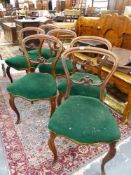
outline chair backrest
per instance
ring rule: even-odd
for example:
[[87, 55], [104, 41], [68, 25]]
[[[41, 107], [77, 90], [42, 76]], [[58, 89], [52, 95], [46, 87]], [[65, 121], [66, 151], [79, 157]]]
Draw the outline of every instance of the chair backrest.
[[59, 28], [55, 25], [53, 24], [42, 24], [44, 25], [40, 25], [39, 28], [43, 29], [45, 33], [47, 33], [51, 30]]
[[[41, 29], [37, 27], [26, 27], [22, 29], [21, 29], [18, 34], [18, 38], [20, 46], [22, 45], [22, 42], [23, 38], [24, 38], [30, 35], [39, 34], [45, 34], [45, 32]], [[34, 41], [32, 45], [32, 41], [31, 41], [29, 42], [28, 42], [26, 46], [29, 50], [34, 49], [37, 45], [37, 41], [35, 44]]]
[[[31, 63], [38, 64], [52, 64], [52, 74], [55, 78], [56, 74], [55, 76], [55, 69], [58, 59], [59, 58], [63, 48], [62, 42], [58, 39], [56, 37], [42, 34], [34, 34], [36, 35], [32, 35], [25, 37], [22, 41], [22, 45], [23, 51], [25, 55], [27, 61], [28, 67], [28, 73], [30, 73]], [[40, 41], [38, 42], [39, 44], [37, 48], [38, 52], [38, 57], [37, 61], [34, 61], [30, 58], [29, 53], [27, 49], [26, 44], [27, 43], [31, 41], [33, 40], [34, 42], [36, 41]], [[53, 63], [46, 63], [45, 59], [42, 56], [42, 49], [45, 45], [47, 49], [47, 44], [49, 47], [51, 52], [55, 51], [56, 55], [54, 60]]]
[[[80, 37], [76, 37], [75, 40], [74, 38], [70, 44], [70, 47], [83, 46], [89, 46], [103, 48], [108, 50], [112, 50], [112, 44], [106, 39], [101, 37], [95, 36], [78, 36]], [[101, 63], [101, 66], [99, 66], [97, 73], [101, 79], [101, 67], [103, 66]], [[99, 55], [97, 55], [99, 57], [99, 61], [102, 61], [100, 60], [104, 58]], [[97, 56], [95, 55], [97, 54], [90, 54], [90, 56], [95, 57]], [[74, 62], [74, 66], [76, 69], [76, 66]], [[103, 61], [102, 63], [104, 63]]]
[[63, 45], [63, 50], [67, 48], [72, 40], [77, 37], [76, 33], [74, 31], [67, 29], [53, 29], [55, 30], [50, 30], [47, 34], [51, 36], [54, 36], [58, 38], [62, 41]]
[[111, 69], [110, 69], [108, 74], [103, 81], [97, 83], [93, 83], [90, 77], [84, 77], [86, 78], [82, 80], [82, 82], [83, 83], [79, 82], [76, 83], [80, 84], [84, 83], [85, 85], [87, 84], [89, 86], [100, 86], [100, 100], [103, 101], [104, 99], [104, 92], [105, 88], [111, 77], [115, 71], [117, 67], [118, 63], [118, 57], [112, 52], [111, 51], [100, 48], [94, 47], [87, 47], [81, 46], [83, 47], [73, 47], [66, 50], [62, 53], [62, 62], [64, 69], [67, 80], [67, 87], [65, 97], [65, 99], [69, 97], [70, 93], [71, 83], [72, 81], [69, 72], [67, 68], [66, 61], [66, 59], [70, 59], [74, 61], [75, 58], [77, 62], [77, 63], [83, 65], [84, 63], [84, 66], [88, 66], [92, 67], [92, 70], [94, 70], [102, 63], [97, 62], [97, 56], [96, 59], [92, 59], [92, 58], [86, 55], [84, 60], [79, 59], [76, 57], [73, 56], [77, 53], [86, 54], [93, 53], [98, 54], [103, 56], [103, 61], [108, 61], [108, 57], [111, 61], [112, 59], [113, 65]]
[[91, 46], [100, 47], [110, 50], [112, 50], [112, 44], [106, 39], [101, 37], [95, 36], [80, 36], [72, 40], [71, 45], [70, 43], [70, 47], [79, 46]]
[[51, 36], [54, 36], [58, 38], [63, 42], [67, 40], [71, 40], [70, 41], [78, 36], [76, 34], [74, 31], [67, 29], [55, 29], [50, 31], [47, 33], [47, 34]]

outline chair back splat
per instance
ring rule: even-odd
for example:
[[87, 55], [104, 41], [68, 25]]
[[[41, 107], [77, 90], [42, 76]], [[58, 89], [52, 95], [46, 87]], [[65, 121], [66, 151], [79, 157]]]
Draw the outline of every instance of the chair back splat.
[[76, 33], [74, 31], [67, 29], [52, 29], [54, 30], [50, 30], [47, 34], [51, 36], [54, 36], [58, 38], [62, 41], [63, 45], [65, 46], [70, 43], [73, 39], [77, 37]]
[[[53, 50], [54, 51], [56, 56], [55, 57], [54, 61], [51, 63], [49, 64], [52, 64], [52, 72], [51, 72], [54, 77], [55, 77], [55, 70], [56, 64], [58, 60], [58, 58], [59, 58], [62, 51], [62, 42], [60, 40], [53, 36], [46, 35], [40, 34], [36, 34], [38, 35], [32, 35], [28, 36], [22, 40], [22, 45], [23, 51], [25, 55], [28, 65], [28, 73], [30, 73], [31, 68], [31, 64], [48, 64], [50, 63], [46, 63], [46, 59], [43, 57], [42, 56], [42, 48], [46, 45], [47, 48], [47, 44], [51, 52], [50, 54], [52, 55]], [[32, 40], [37, 40], [39, 44], [37, 48], [38, 50], [38, 59], [35, 61], [31, 59], [26, 47], [26, 43], [31, 41]]]
[[[94, 83], [100, 81], [101, 81], [102, 68], [104, 63], [104, 56], [100, 55], [101, 54], [96, 54], [92, 52], [93, 53], [82, 53], [84, 54], [78, 53], [72, 54], [72, 58], [73, 62], [74, 70], [73, 74], [71, 76], [72, 80], [71, 89], [70, 95], [79, 95], [91, 97], [94, 97], [98, 99], [100, 98], [100, 87], [95, 86], [92, 88], [91, 86], [87, 86], [83, 85], [79, 82], [79, 84], [73, 83], [76, 81], [74, 80], [79, 80], [86, 77], [90, 77], [93, 82]], [[92, 36], [80, 36], [75, 38], [71, 41], [71, 42], [69, 47], [76, 47], [83, 46], [103, 48], [109, 50], [113, 49], [112, 48], [112, 46], [110, 42], [106, 39], [100, 37]], [[85, 73], [83, 73], [79, 70], [78, 71], [77, 61], [83, 59], [81, 60], [86, 60], [87, 55], [93, 59], [94, 58], [95, 60], [95, 57], [99, 58], [99, 63], [102, 63], [98, 66], [97, 67], [97, 71], [94, 73], [96, 74], [91, 76], [91, 75], [89, 71]], [[58, 86], [58, 88], [59, 94], [57, 100], [57, 104], [60, 105], [63, 97], [66, 91], [67, 83], [66, 84], [66, 79], [62, 80]], [[82, 68], [86, 68], [87, 70], [87, 65], [83, 63], [79, 68], [80, 69], [80, 67]], [[105, 96], [106, 94], [106, 89], [105, 91]], [[76, 58], [78, 58], [77, 60], [76, 62]], [[88, 65], [88, 69], [90, 69], [89, 67]], [[70, 61], [69, 59], [68, 61]]]
[[[70, 30], [64, 29], [54, 29], [50, 30], [47, 34], [47, 35], [56, 37], [57, 38], [62, 42], [63, 46], [62, 52], [68, 47], [70, 47], [70, 43], [72, 40], [73, 39], [76, 37], [76, 33]], [[65, 74], [63, 68], [61, 60], [61, 56], [60, 56], [58, 61], [56, 67], [55, 71], [57, 76], [63, 76]], [[51, 65], [39, 65], [39, 71], [43, 73], [47, 72], [50, 73], [52, 69]], [[70, 73], [74, 72], [74, 66], [70, 60], [67, 60], [68, 69], [70, 72]], [[48, 62], [49, 63], [55, 60], [54, 59], [53, 57], [47, 60]]]
[[[22, 52], [21, 55], [17, 55], [13, 57], [6, 59], [5, 61], [8, 66], [7, 65], [6, 71], [7, 75], [11, 82], [13, 82], [13, 80], [10, 72], [10, 68], [13, 68], [19, 71], [24, 70], [27, 72], [27, 65], [25, 56]], [[23, 38], [24, 38], [30, 35], [37, 34], [44, 34], [44, 31], [42, 29], [35, 27], [26, 27], [22, 29], [21, 29], [18, 34], [18, 38], [20, 47], [20, 51], [24, 52], [23, 51], [22, 46], [22, 42]], [[35, 41], [35, 43], [32, 39], [30, 42], [26, 43], [26, 47], [29, 52], [30, 56], [30, 57], [35, 58], [37, 58], [38, 54], [36, 53], [38, 52], [34, 50], [37, 48], [37, 47], [39, 43], [37, 42], [39, 41]], [[46, 49], [46, 52], [48, 53], [45, 54], [46, 58], [50, 56], [50, 51]], [[37, 66], [35, 65], [34, 67], [32, 64], [32, 72], [34, 72]]]
[[44, 25], [40, 25], [39, 28], [42, 28], [40, 29], [44, 30], [45, 33], [47, 33], [51, 30], [59, 28], [55, 25], [53, 24], [42, 24]]
[[[26, 27], [22, 29], [19, 31], [18, 37], [20, 46], [22, 45], [22, 40], [26, 37], [30, 35], [39, 34], [45, 34], [45, 31], [40, 28], [36, 27]], [[33, 42], [29, 41], [31, 42], [26, 45], [26, 46], [28, 49], [29, 50], [35, 49], [37, 47], [37, 43], [35, 43], [32, 41]]]
[[[108, 82], [115, 71], [117, 67], [118, 63], [118, 57], [114, 54], [111, 51], [100, 48], [94, 47], [86, 47], [82, 46], [84, 47], [75, 47], [67, 49], [62, 55], [62, 62], [65, 72], [65, 73], [67, 80], [67, 87], [65, 95], [65, 99], [67, 99], [69, 97], [71, 88], [71, 83], [72, 81], [68, 70], [66, 64], [66, 58], [75, 59], [74, 54], [77, 53], [87, 54], [88, 53], [92, 53], [101, 55], [103, 59], [101, 60], [104, 61], [108, 60], [109, 56], [113, 63], [112, 69], [106, 78], [101, 82], [93, 84], [93, 83], [85, 79], [85, 82], [83, 79], [84, 84], [88, 83], [86, 84], [93, 86], [100, 86], [100, 100], [103, 101], [104, 99], [104, 91]], [[95, 60], [93, 59], [87, 55], [87, 56], [84, 61], [77, 60], [78, 63], [88, 67], [89, 66], [94, 68], [99, 66], [102, 63]], [[82, 82], [75, 82], [80, 84]], [[68, 56], [71, 55], [72, 55], [73, 53], [73, 56]], [[96, 59], [98, 58], [97, 56]]]
[[92, 46], [96, 47], [95, 46], [100, 48], [104, 48], [108, 50], [112, 50], [112, 44], [106, 39], [101, 37], [93, 36], [78, 36], [80, 37], [75, 37], [77, 38], [73, 39], [70, 45], [70, 47], [81, 46], [90, 46], [94, 47]]

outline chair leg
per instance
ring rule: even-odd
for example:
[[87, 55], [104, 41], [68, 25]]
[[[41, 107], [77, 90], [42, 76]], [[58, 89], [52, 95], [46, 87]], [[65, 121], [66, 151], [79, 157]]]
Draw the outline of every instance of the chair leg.
[[129, 115], [129, 114], [131, 110], [131, 92], [129, 92], [128, 97], [128, 102], [125, 108], [123, 113], [123, 117], [121, 118], [120, 119], [123, 124], [127, 124], [128, 123]]
[[9, 103], [12, 109], [13, 109], [17, 116], [17, 119], [16, 124], [19, 124], [20, 122], [20, 115], [17, 109], [14, 101], [15, 97], [11, 94], [10, 95]]
[[56, 135], [56, 134], [50, 131], [50, 137], [48, 141], [48, 145], [53, 154], [54, 158], [52, 164], [53, 165], [56, 163], [57, 159], [57, 152], [54, 141], [55, 141]]
[[6, 71], [6, 73], [12, 84], [13, 80], [10, 73], [10, 68], [12, 67], [7, 66]]
[[[35, 71], [36, 70], [32, 68], [30, 71], [31, 73], [34, 73]], [[27, 70], [26, 69], [26, 74], [28, 74], [30, 72]]]
[[59, 92], [57, 100], [57, 105], [59, 106], [61, 103], [63, 96], [63, 94]]
[[[3, 76], [6, 77], [6, 72], [4, 63], [1, 63], [1, 65], [3, 72]], [[2, 60], [3, 62], [2, 56], [0, 53], [0, 60]]]
[[102, 175], [106, 175], [105, 171], [105, 167], [104, 169], [106, 163], [109, 161], [115, 156], [116, 152], [116, 143], [118, 142], [115, 141], [109, 144], [109, 150], [105, 157], [103, 158], [101, 168]]
[[51, 111], [50, 118], [54, 112], [56, 108], [56, 97], [52, 98], [50, 98]]
[[6, 77], [6, 73], [5, 66], [6, 65], [2, 64], [3, 76]]

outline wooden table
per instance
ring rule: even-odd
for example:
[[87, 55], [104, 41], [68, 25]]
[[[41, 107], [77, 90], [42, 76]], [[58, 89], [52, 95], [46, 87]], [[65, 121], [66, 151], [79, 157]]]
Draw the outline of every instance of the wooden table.
[[16, 27], [15, 23], [4, 23], [2, 24], [3, 26], [4, 34], [4, 38], [8, 41], [12, 43], [13, 43], [17, 42], [17, 38]]
[[[128, 100], [125, 108], [123, 112], [123, 118], [120, 120], [124, 123], [128, 123], [128, 119], [131, 111], [131, 76], [118, 71], [116, 71], [113, 76], [112, 76], [110, 81], [114, 82], [114, 83], [120, 90], [128, 95]], [[101, 77], [102, 75], [102, 77], [106, 77], [109, 72], [110, 72], [110, 68], [108, 68], [104, 66], [102, 69]], [[88, 56], [81, 53], [77, 53], [76, 52], [75, 57], [81, 60], [86, 60], [87, 57]], [[95, 67], [91, 70], [96, 73], [98, 72], [96, 67]]]

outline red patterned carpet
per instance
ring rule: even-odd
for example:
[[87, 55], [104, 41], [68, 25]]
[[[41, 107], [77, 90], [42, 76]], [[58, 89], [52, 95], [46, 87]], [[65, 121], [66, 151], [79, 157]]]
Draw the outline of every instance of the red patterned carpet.
[[[8, 94], [6, 90], [7, 85], [10, 82], [3, 78], [0, 82], [0, 129], [5, 150], [11, 174], [12, 175], [70, 175], [85, 165], [88, 164], [96, 158], [100, 156], [107, 151], [108, 147], [107, 145], [97, 144], [87, 146], [83, 145], [79, 145], [72, 142], [68, 140], [61, 138], [56, 138], [56, 143], [58, 150], [59, 159], [57, 163], [54, 167], [51, 166], [52, 158], [52, 154], [48, 147], [47, 143], [49, 134], [47, 126], [49, 119], [49, 113], [50, 109], [48, 101], [43, 101], [34, 103], [33, 105], [28, 102], [21, 99], [20, 98], [16, 99], [16, 103], [21, 115], [21, 123], [18, 125], [15, 124], [16, 119], [16, 115], [11, 109], [8, 103]], [[121, 143], [125, 139], [131, 135], [131, 125], [123, 125], [125, 126], [120, 125], [121, 131]], [[121, 116], [117, 113], [113, 111], [112, 112], [115, 118], [117, 119]]]

